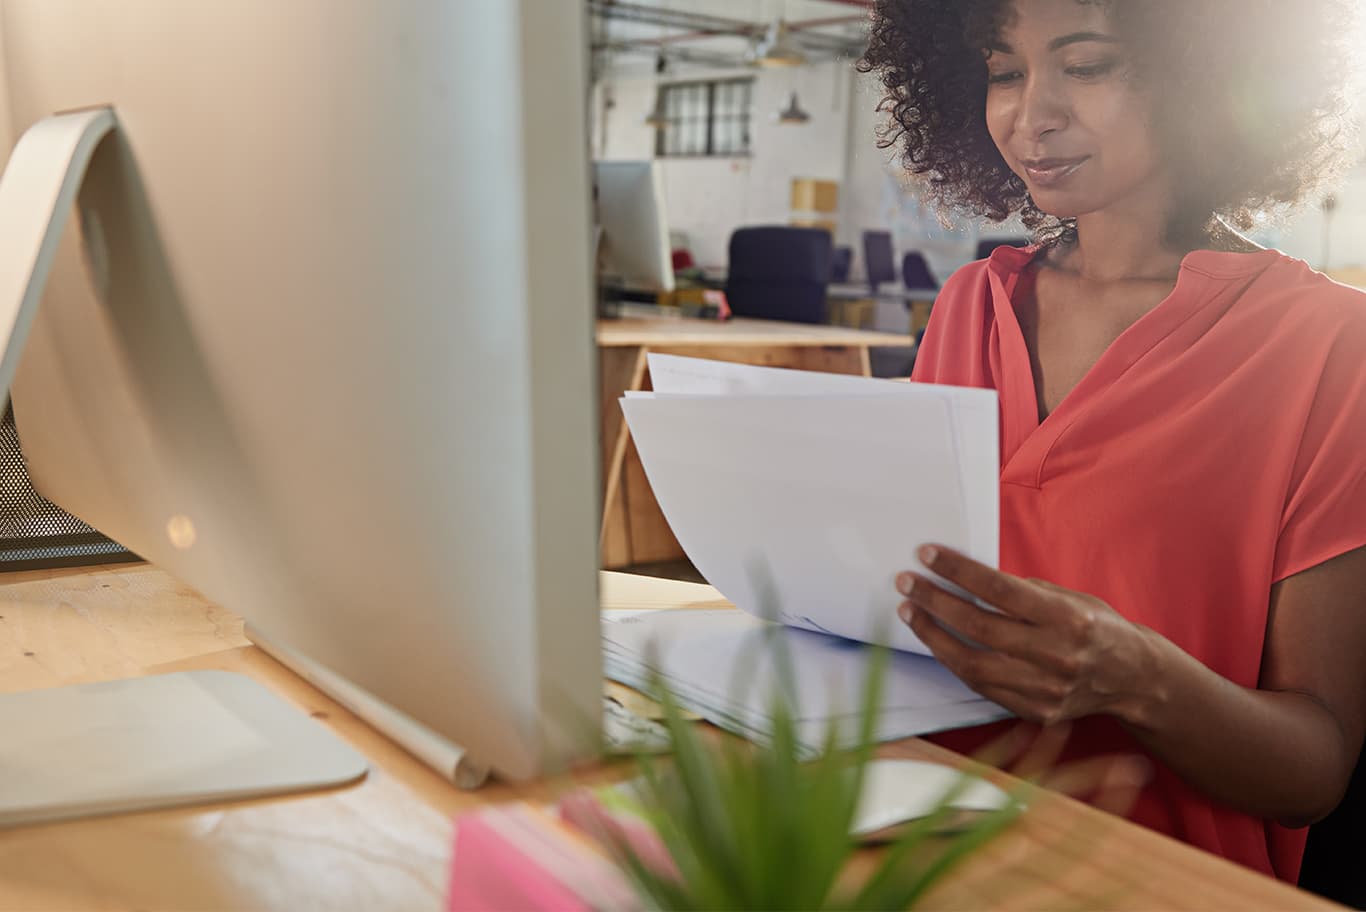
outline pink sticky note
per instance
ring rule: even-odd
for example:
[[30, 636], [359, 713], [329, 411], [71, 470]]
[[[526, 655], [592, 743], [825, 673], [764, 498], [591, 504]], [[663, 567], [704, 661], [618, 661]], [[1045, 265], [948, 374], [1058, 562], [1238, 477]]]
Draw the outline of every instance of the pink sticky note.
[[448, 902], [450, 912], [497, 910], [555, 910], [559, 912], [590, 912], [595, 909], [639, 910], [640, 904], [623, 873], [602, 854], [590, 842], [553, 817], [523, 803], [486, 809], [460, 818], [457, 823]]

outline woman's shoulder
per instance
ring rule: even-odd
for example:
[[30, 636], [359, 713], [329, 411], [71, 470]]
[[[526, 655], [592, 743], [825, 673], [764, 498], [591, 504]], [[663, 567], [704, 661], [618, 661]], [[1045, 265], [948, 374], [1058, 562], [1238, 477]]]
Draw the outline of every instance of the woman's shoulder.
[[1262, 253], [1270, 262], [1246, 291], [1267, 306], [1285, 308], [1288, 316], [1321, 328], [1333, 325], [1366, 335], [1366, 291], [1317, 270], [1304, 261], [1275, 250], [1269, 250]]
[[1304, 261], [1274, 249], [1267, 248], [1248, 252], [1197, 250], [1188, 255], [1183, 262], [1183, 268], [1217, 280], [1236, 282], [1243, 286], [1239, 303], [1246, 309], [1257, 308], [1267, 313], [1320, 324], [1324, 322], [1359, 324], [1366, 330], [1366, 292], [1318, 271]]

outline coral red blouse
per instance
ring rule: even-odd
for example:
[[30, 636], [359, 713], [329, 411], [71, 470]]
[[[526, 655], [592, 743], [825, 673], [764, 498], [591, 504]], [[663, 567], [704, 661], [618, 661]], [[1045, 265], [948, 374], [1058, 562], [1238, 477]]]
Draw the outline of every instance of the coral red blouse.
[[[913, 375], [919, 381], [998, 389], [1001, 403], [1001, 568], [1017, 575], [1040, 578], [1100, 597], [1124, 616], [1156, 630], [1218, 673], [1245, 687], [1257, 687], [1272, 584], [1366, 543], [1366, 297], [1273, 250], [1242, 254], [1198, 251], [1184, 257], [1173, 293], [1119, 336], [1070, 394], [1040, 423], [1028, 351], [1010, 299], [1035, 250], [1002, 249], [955, 272], [937, 298]], [[1130, 816], [1138, 822], [1292, 883], [1298, 874], [1306, 833], [1228, 809], [1204, 797], [1156, 762], [1156, 773]], [[1144, 751], [1110, 716], [1081, 719], [1072, 732], [1066, 758]], [[1002, 729], [997, 725], [942, 734], [934, 740], [969, 753]]]

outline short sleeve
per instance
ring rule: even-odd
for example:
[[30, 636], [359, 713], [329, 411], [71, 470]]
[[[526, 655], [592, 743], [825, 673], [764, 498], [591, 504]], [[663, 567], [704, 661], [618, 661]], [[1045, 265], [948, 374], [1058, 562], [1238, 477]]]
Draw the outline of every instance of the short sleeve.
[[1337, 312], [1344, 314], [1321, 358], [1321, 367], [1310, 404], [1304, 413], [1303, 430], [1288, 489], [1275, 556], [1273, 581], [1282, 580], [1366, 544], [1366, 296], [1354, 294]]

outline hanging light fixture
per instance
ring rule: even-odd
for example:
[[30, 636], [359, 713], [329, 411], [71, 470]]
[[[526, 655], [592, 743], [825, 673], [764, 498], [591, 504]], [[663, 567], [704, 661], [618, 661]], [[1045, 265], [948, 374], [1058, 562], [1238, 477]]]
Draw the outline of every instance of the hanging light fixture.
[[803, 109], [799, 104], [797, 92], [793, 90], [788, 107], [779, 112], [777, 116], [778, 121], [783, 124], [798, 124], [805, 123], [810, 120], [810, 114]]
[[657, 57], [655, 69], [656, 77], [656, 99], [652, 110], [644, 116], [644, 124], [657, 129], [667, 126], [668, 120], [664, 107], [664, 94], [661, 83], [667, 68], [667, 60], [662, 50]]
[[762, 67], [788, 67], [801, 65], [806, 62], [805, 54], [792, 38], [791, 32], [785, 20], [777, 18], [770, 24], [764, 37], [755, 47], [751, 53], [750, 62], [754, 65]]

